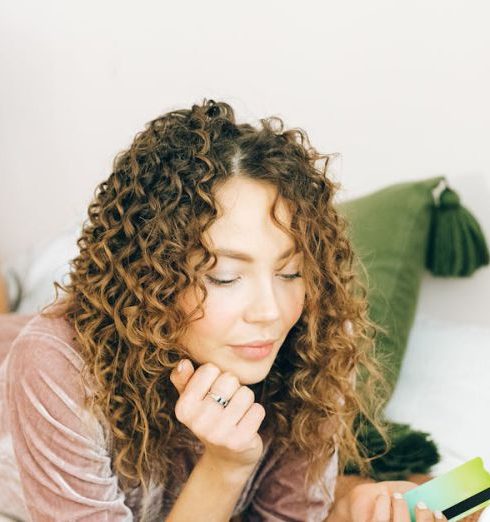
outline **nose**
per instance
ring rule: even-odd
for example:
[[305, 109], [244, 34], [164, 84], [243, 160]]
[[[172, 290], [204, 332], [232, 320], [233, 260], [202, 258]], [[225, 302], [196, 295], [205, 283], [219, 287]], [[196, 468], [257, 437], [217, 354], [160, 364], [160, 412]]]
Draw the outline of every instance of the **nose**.
[[275, 290], [273, 281], [269, 280], [263, 280], [257, 284], [254, 291], [251, 294], [250, 299], [246, 307], [245, 321], [249, 322], [270, 322], [277, 321], [280, 317], [280, 313], [279, 300]]

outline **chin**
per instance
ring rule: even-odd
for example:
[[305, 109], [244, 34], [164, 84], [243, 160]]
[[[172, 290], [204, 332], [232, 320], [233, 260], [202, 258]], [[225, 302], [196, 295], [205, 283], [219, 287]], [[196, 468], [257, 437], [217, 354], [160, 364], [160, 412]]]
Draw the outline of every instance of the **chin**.
[[257, 384], [265, 380], [270, 371], [273, 361], [266, 359], [251, 362], [239, 360], [233, 357], [232, 359], [226, 358], [218, 360], [211, 358], [201, 361], [193, 361], [195, 369], [199, 366], [208, 362], [213, 364], [219, 368], [222, 373], [229, 372], [237, 377], [241, 385], [250, 385]]
[[263, 381], [267, 376], [269, 372], [269, 369], [265, 370], [266, 369], [259, 370], [255, 369], [250, 369], [249, 371], [245, 371], [247, 370], [233, 372], [233, 370], [230, 370], [237, 376], [239, 380], [241, 385], [252, 385], [257, 384]]

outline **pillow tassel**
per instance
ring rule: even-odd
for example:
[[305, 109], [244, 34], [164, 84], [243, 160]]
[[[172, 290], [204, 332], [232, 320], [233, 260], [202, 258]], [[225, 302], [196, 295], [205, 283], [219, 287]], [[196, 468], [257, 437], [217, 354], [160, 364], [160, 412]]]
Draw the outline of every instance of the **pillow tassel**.
[[[440, 463], [441, 457], [437, 446], [428, 433], [414, 429], [408, 424], [397, 423], [384, 418], [383, 420], [386, 426], [389, 443], [387, 448], [378, 431], [374, 427], [363, 415], [359, 414], [356, 418], [354, 425], [358, 431], [357, 438], [364, 456], [371, 460], [368, 476], [376, 481], [408, 480], [412, 474], [427, 474], [435, 464]], [[342, 472], [346, 474], [359, 474], [360, 470], [353, 461], [348, 460]]]
[[460, 204], [460, 199], [457, 193], [447, 186], [446, 181], [441, 180], [445, 187], [433, 207], [426, 261], [426, 266], [434, 275], [446, 277], [451, 276], [469, 276], [480, 267], [489, 264], [489, 250], [483, 233], [480, 226], [475, 218], [465, 207]]

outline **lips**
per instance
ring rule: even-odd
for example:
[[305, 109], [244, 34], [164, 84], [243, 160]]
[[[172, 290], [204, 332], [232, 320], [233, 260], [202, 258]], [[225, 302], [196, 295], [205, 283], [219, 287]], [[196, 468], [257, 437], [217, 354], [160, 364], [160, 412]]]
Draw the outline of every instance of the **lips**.
[[259, 341], [254, 341], [242, 344], [232, 345], [230, 346], [242, 348], [245, 347], [252, 347], [261, 348], [266, 347], [274, 343], [276, 339], [269, 339], [271, 340]]
[[242, 346], [234, 345], [230, 345], [236, 354], [241, 357], [246, 359], [255, 360], [259, 360], [264, 358], [268, 356], [272, 351], [274, 343], [269, 344], [254, 346], [246, 345]]

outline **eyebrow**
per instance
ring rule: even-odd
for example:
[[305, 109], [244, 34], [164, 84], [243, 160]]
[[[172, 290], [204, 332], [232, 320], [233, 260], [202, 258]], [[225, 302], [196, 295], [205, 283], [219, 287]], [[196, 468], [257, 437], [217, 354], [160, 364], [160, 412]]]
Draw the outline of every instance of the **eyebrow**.
[[[214, 251], [217, 255], [234, 259], [240, 260], [246, 262], [251, 263], [255, 260], [251, 256], [243, 252], [227, 249], [218, 248]], [[295, 251], [295, 247], [291, 247], [278, 256], [277, 261], [280, 261], [286, 258]]]

